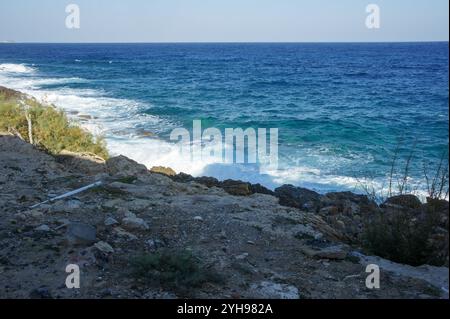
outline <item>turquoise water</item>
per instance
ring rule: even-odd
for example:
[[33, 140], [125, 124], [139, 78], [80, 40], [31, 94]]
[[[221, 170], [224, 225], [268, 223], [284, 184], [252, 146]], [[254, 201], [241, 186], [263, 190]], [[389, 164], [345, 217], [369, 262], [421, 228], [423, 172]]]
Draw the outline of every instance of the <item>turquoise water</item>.
[[[148, 165], [164, 165], [196, 175], [212, 175], [222, 179], [233, 178], [259, 182], [269, 187], [290, 183], [322, 191], [355, 190], [361, 180], [374, 180], [376, 187], [382, 187], [389, 172], [393, 154], [399, 139], [403, 140], [399, 156], [404, 161], [416, 144], [410, 174], [412, 184], [420, 190], [424, 190], [423, 167], [424, 162], [436, 163], [448, 147], [448, 43], [380, 43], [376, 44], [87, 44], [0, 44], [0, 84], [27, 92], [67, 110], [77, 119], [76, 113], [93, 117], [81, 123], [94, 132], [104, 134], [113, 154], [122, 153]], [[256, 164], [228, 165], [211, 162], [192, 162], [177, 155], [169, 134], [176, 127], [192, 128], [193, 119], [201, 119], [203, 127], [232, 128], [279, 128], [279, 170], [261, 174]], [[142, 137], [142, 131], [155, 133], [155, 137]]]

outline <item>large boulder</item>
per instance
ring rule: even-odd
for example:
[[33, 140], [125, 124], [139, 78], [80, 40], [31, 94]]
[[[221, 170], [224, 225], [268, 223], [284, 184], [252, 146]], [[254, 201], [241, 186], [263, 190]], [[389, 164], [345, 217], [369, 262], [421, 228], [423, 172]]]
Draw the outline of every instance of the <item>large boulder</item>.
[[387, 206], [403, 208], [410, 209], [417, 209], [421, 208], [422, 204], [420, 200], [416, 196], [412, 195], [397, 195], [399, 196], [394, 196], [387, 199], [382, 205], [383, 206]]
[[121, 156], [111, 158], [106, 161], [106, 165], [107, 171], [110, 175], [118, 177], [125, 177], [136, 176], [149, 173], [149, 172], [145, 165], [137, 163], [137, 162], [126, 157], [121, 155]]
[[226, 180], [219, 184], [226, 192], [232, 195], [239, 196], [248, 196], [252, 194], [252, 191], [249, 183], [247, 183], [240, 181], [230, 180]]
[[365, 223], [372, 218], [372, 216], [378, 212], [379, 208], [377, 204], [364, 195], [360, 195], [349, 192], [334, 192], [327, 194], [321, 198], [321, 208], [318, 213], [326, 223], [332, 227], [335, 231], [339, 233], [341, 238], [345, 238], [345, 242], [352, 244], [358, 244], [361, 242]]
[[279, 198], [280, 205], [302, 209], [310, 211], [315, 211], [319, 208], [320, 204], [321, 195], [311, 190], [291, 185], [283, 185], [275, 190], [275, 196]]

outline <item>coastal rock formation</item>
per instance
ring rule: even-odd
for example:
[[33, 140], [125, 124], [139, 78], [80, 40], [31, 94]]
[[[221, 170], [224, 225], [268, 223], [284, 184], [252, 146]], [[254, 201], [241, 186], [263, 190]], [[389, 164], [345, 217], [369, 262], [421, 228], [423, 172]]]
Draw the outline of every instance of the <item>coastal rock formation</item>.
[[[0, 298], [168, 298], [317, 298], [448, 298], [448, 268], [427, 266], [417, 267], [392, 263], [366, 253], [358, 253], [358, 233], [364, 232], [366, 216], [369, 221], [381, 208], [364, 197], [348, 193], [320, 195], [312, 192], [292, 190], [290, 186], [282, 188], [282, 194], [291, 199], [283, 204], [291, 203], [302, 208], [280, 205], [280, 199], [267, 190], [247, 183], [232, 181], [220, 182], [211, 178], [195, 178], [180, 174], [170, 177], [151, 172], [142, 165], [122, 156], [103, 162], [77, 155], [62, 160], [41, 151], [12, 135], [0, 134], [0, 264]], [[429, 202], [418, 209], [436, 210], [442, 230], [433, 232], [435, 245], [448, 245], [448, 204]], [[367, 263], [380, 262], [382, 289], [368, 289], [365, 285]], [[76, 291], [65, 287], [65, 266], [76, 263], [81, 269], [81, 289]], [[103, 185], [70, 197], [29, 209], [33, 205], [99, 180]], [[85, 169], [88, 160], [102, 169]]]

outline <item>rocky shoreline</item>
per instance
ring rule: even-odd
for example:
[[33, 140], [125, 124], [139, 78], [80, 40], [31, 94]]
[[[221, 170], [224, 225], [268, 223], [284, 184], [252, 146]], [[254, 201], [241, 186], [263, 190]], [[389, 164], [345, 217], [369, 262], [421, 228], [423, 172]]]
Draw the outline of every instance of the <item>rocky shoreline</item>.
[[[151, 171], [144, 166], [122, 156], [106, 160], [86, 154], [66, 152], [53, 157], [10, 134], [2, 133], [0, 137], [0, 209], [3, 217], [0, 222], [0, 297], [7, 298], [321, 298], [448, 298], [448, 201], [433, 201], [423, 204], [411, 195], [394, 197], [379, 206], [365, 196], [347, 192], [322, 195], [286, 184], [273, 192], [261, 186], [232, 180], [222, 182], [210, 177], [195, 178], [185, 174], [176, 174], [169, 169], [155, 168]], [[408, 265], [373, 256], [365, 245], [367, 230], [383, 216], [384, 229], [396, 224], [397, 217], [407, 221], [407, 230], [414, 230], [427, 222], [431, 211], [436, 218], [422, 239], [427, 239], [418, 250], [427, 252], [417, 261], [425, 260], [428, 265]], [[32, 205], [89, 184], [102, 180], [101, 186], [65, 199], [30, 209]], [[365, 285], [367, 264], [378, 264], [381, 270], [380, 289], [368, 289]], [[65, 284], [67, 264], [77, 264], [81, 269], [80, 289], [68, 289]]]

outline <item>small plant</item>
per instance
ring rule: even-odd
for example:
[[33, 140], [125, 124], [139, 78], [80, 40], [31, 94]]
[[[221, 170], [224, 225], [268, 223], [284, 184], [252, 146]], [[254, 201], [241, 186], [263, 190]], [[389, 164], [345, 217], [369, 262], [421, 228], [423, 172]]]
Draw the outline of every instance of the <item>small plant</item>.
[[200, 261], [187, 250], [173, 250], [165, 249], [152, 254], [144, 254], [131, 260], [132, 275], [137, 280], [163, 286], [177, 291], [184, 294], [191, 294], [190, 291], [193, 288], [197, 288], [208, 282], [220, 282], [222, 277], [201, 265]]
[[449, 193], [449, 164], [448, 155], [443, 153], [439, 162], [435, 170], [434, 176], [430, 177], [428, 171], [429, 171], [428, 166], [424, 163], [424, 173], [426, 181], [428, 193], [428, 197], [433, 200], [440, 199], [448, 199]]
[[[382, 203], [391, 197], [402, 195], [417, 195], [417, 186], [412, 185], [410, 176], [412, 163], [415, 160], [414, 153], [416, 149], [417, 141], [414, 142], [409, 154], [404, 161], [403, 166], [400, 162], [401, 160], [399, 156], [400, 150], [402, 143], [400, 139], [394, 151], [386, 184], [385, 182], [380, 186], [375, 180], [375, 176], [369, 176], [363, 179], [354, 176], [358, 183], [358, 188], [364, 192], [368, 197], [378, 203]], [[439, 162], [433, 167], [426, 163], [423, 164], [423, 182], [427, 187], [428, 198], [435, 200], [448, 200], [449, 194], [449, 167], [448, 152], [443, 152]]]

